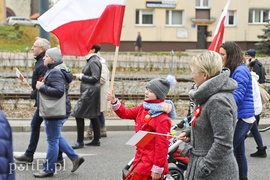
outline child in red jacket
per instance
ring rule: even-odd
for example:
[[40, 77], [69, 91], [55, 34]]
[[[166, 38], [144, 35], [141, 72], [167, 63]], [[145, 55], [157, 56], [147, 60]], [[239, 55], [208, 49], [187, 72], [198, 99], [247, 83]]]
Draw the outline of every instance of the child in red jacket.
[[[175, 119], [176, 115], [175, 108], [173, 102], [169, 100], [165, 100], [171, 86], [175, 84], [176, 82], [175, 78], [170, 75], [166, 78], [158, 78], [154, 79], [147, 83], [146, 87], [145, 94], [144, 102], [136, 107], [128, 108], [121, 104], [119, 100], [115, 96], [114, 92], [108, 93], [107, 98], [108, 101], [111, 101], [112, 108], [119, 117], [123, 119], [130, 119], [135, 120], [135, 129], [137, 133], [140, 130], [159, 133], [166, 134], [170, 133], [171, 122], [170, 117]], [[125, 179], [132, 180], [141, 180], [162, 179], [163, 175], [168, 173], [168, 166], [167, 157], [169, 141], [168, 141], [166, 136], [157, 136], [150, 140], [148, 144], [143, 147], [137, 147], [136, 153], [132, 168]]]

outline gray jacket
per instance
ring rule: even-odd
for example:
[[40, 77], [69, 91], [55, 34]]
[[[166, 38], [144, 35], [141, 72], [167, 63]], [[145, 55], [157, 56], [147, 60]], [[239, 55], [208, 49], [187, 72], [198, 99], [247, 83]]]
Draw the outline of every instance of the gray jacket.
[[191, 138], [190, 145], [185, 148], [189, 148], [190, 158], [186, 174], [184, 179], [191, 180], [238, 180], [238, 166], [233, 153], [233, 138], [237, 117], [237, 107], [232, 94], [238, 83], [229, 77], [230, 71], [227, 69], [220, 74], [206, 81], [196, 90], [191, 90], [189, 94], [190, 98], [194, 99], [196, 105], [200, 105], [202, 109], [200, 114], [195, 123], [195, 127], [191, 129]]

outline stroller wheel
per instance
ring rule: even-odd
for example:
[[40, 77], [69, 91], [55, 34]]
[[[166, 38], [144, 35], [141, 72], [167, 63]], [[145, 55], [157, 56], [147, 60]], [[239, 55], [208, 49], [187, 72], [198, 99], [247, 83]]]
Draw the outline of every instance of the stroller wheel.
[[176, 167], [169, 167], [169, 171], [170, 175], [173, 179], [174, 180], [184, 180], [184, 177], [182, 171]]

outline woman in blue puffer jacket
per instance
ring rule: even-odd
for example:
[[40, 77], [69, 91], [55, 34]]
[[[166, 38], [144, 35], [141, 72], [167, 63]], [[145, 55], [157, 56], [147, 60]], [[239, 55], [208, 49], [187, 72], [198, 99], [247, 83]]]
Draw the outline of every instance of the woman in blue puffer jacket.
[[255, 118], [254, 103], [253, 98], [252, 83], [252, 79], [251, 74], [248, 68], [245, 64], [245, 60], [241, 50], [239, 46], [234, 42], [224, 42], [220, 47], [220, 53], [222, 57], [224, 67], [230, 68], [231, 72], [230, 78], [231, 77], [239, 84], [233, 94], [235, 100], [237, 105], [238, 113], [238, 119], [234, 134], [233, 144], [234, 148], [234, 153], [238, 164], [239, 170], [239, 176], [240, 180], [248, 180], [248, 168], [247, 161], [245, 153], [245, 137], [248, 132], [251, 128], [253, 123], [256, 119]]

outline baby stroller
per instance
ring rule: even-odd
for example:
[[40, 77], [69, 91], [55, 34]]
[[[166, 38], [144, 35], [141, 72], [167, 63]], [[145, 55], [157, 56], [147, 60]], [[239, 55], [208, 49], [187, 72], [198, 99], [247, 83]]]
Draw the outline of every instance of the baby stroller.
[[[170, 146], [169, 144], [168, 156], [169, 170], [169, 174], [165, 175], [164, 179], [167, 180], [183, 180], [184, 178], [184, 172], [187, 168], [187, 164], [189, 159], [188, 157], [184, 157], [180, 155], [181, 149], [179, 149], [179, 145], [183, 142], [176, 137], [174, 137], [171, 141]], [[187, 117], [179, 123], [171, 127], [171, 130], [174, 130], [183, 128], [186, 123], [186, 127], [189, 123], [189, 117]], [[122, 170], [122, 179], [124, 180], [129, 171], [132, 166], [134, 158], [130, 160], [130, 161]]]

